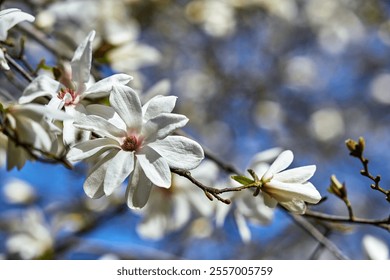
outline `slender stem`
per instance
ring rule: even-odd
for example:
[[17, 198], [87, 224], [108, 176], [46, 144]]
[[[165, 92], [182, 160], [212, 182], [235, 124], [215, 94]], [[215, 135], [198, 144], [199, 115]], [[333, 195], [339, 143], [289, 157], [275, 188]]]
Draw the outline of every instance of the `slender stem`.
[[303, 229], [307, 232], [314, 238], [322, 245], [328, 249], [336, 258], [343, 260], [348, 260], [349, 258], [344, 255], [337, 246], [335, 246], [333, 242], [332, 242], [323, 234], [303, 217], [298, 215], [294, 215], [289, 212], [285, 210], [294, 221]]
[[385, 229], [390, 232], [390, 217], [385, 219], [367, 219], [355, 217], [352, 219], [349, 217], [345, 217], [333, 215], [307, 210], [303, 216], [315, 218], [319, 220], [323, 220], [331, 222], [340, 223], [349, 223], [364, 224], [376, 226]]
[[190, 172], [187, 170], [175, 168], [171, 168], [171, 172], [184, 177], [188, 179], [190, 181], [195, 185], [204, 191], [207, 197], [211, 200], [213, 200], [213, 197], [226, 204], [230, 204], [231, 203], [230, 199], [226, 199], [221, 197], [220, 194], [228, 192], [235, 192], [240, 191], [254, 187], [257, 187], [254, 185], [248, 185], [237, 187], [232, 187], [219, 189], [207, 186], [200, 182], [192, 176]]
[[5, 53], [5, 57], [8, 63], [18, 72], [29, 82], [31, 82], [33, 79], [33, 77], [22, 68], [9, 54]]

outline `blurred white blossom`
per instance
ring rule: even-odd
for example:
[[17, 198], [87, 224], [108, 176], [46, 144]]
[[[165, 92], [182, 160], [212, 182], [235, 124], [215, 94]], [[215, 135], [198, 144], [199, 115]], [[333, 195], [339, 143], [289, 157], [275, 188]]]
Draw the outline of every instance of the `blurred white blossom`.
[[[194, 185], [187, 179], [177, 175], [173, 175], [171, 188], [167, 189], [161, 188], [156, 188], [152, 190], [149, 199], [149, 203], [143, 208], [135, 212], [142, 215], [142, 221], [137, 226], [137, 231], [142, 237], [152, 239], [159, 239], [163, 237], [167, 234], [181, 229], [193, 218], [210, 217], [213, 211], [213, 206], [201, 190]], [[200, 166], [191, 171], [192, 176], [206, 185], [213, 186], [217, 179], [219, 170], [215, 163], [210, 161], [203, 161]]]
[[11, 233], [9, 237], [6, 241], [6, 248], [9, 253], [18, 255], [21, 259], [31, 259], [42, 258], [53, 250], [54, 240], [50, 227], [46, 222], [43, 213], [39, 210], [35, 209], [31, 209], [24, 212], [22, 216], [18, 219], [13, 219], [10, 226], [11, 230]]
[[235, 17], [235, 13], [233, 8], [228, 2], [219, 0], [194, 0], [189, 3], [186, 7], [186, 13], [188, 18], [192, 21], [201, 25], [203, 28], [209, 35], [217, 37], [223, 37], [227, 36], [231, 34], [235, 31], [236, 22]]
[[363, 249], [367, 257], [372, 260], [385, 260], [389, 259], [389, 248], [386, 243], [382, 240], [374, 236], [370, 235], [365, 235], [362, 241]]
[[68, 152], [68, 160], [77, 161], [98, 157], [104, 153], [106, 154], [91, 169], [84, 184], [84, 189], [87, 195], [93, 198], [97, 198], [106, 195], [110, 195], [126, 178], [130, 176], [126, 194], [128, 207], [133, 208], [142, 208], [148, 200], [153, 185], [164, 188], [169, 188], [171, 184], [171, 175], [170, 168], [192, 169], [198, 166], [204, 156], [202, 147], [194, 141], [181, 136], [170, 136], [173, 131], [184, 126], [189, 121], [185, 116], [171, 113], [176, 103], [176, 96], [156, 96], [142, 106], [138, 95], [128, 86], [114, 86], [109, 99], [112, 107], [101, 105], [91, 105], [86, 108], [93, 115], [78, 115], [73, 125], [79, 128], [94, 132], [102, 137], [77, 144]]
[[[26, 21], [33, 22], [35, 18], [31, 15], [22, 11], [19, 9], [13, 8], [9, 8], [11, 9], [7, 9], [0, 11], [0, 41], [5, 41], [7, 38], [8, 34], [8, 30], [15, 26], [17, 24], [23, 21]], [[8, 70], [10, 69], [4, 56], [4, 52], [2, 48], [0, 46], [0, 65], [4, 70]]]
[[20, 204], [27, 204], [33, 202], [36, 198], [36, 193], [34, 187], [32, 186], [27, 182], [16, 178], [11, 178], [13, 179], [8, 180], [4, 186], [3, 187], [3, 193], [7, 202], [11, 203]]
[[[48, 119], [65, 121], [71, 117], [64, 112], [43, 105], [35, 104], [11, 104], [0, 104], [0, 127], [2, 132], [7, 139], [7, 169], [10, 170], [15, 167], [21, 169], [24, 165], [26, 161], [34, 158], [32, 155], [40, 156], [40, 152], [50, 152], [56, 149], [57, 145], [57, 134], [62, 133], [57, 128], [53, 126], [47, 121]], [[0, 144], [5, 145], [4, 136]]]

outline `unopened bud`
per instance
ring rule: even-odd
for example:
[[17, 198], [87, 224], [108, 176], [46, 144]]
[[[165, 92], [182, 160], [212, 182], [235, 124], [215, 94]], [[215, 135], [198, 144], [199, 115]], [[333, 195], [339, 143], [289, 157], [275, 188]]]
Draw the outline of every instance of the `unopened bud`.
[[345, 141], [347, 147], [350, 152], [350, 155], [356, 157], [360, 158], [362, 156], [365, 146], [365, 141], [363, 137], [359, 137], [359, 138], [358, 142], [352, 139], [349, 139]]
[[344, 200], [345, 199], [347, 198], [347, 191], [344, 183], [342, 183], [337, 179], [335, 175], [332, 175], [331, 178], [331, 184], [328, 189], [329, 192]]

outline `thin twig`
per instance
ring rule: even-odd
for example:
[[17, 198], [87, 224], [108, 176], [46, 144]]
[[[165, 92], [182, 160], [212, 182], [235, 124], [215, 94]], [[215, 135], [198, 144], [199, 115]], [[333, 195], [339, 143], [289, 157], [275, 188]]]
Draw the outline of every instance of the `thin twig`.
[[303, 229], [319, 242], [319, 243], [325, 247], [337, 258], [343, 260], [348, 260], [349, 258], [343, 254], [337, 246], [326, 237], [314, 226], [310, 223], [303, 217], [299, 215], [295, 215], [285, 210], [285, 211], [297, 224], [299, 226]]
[[8, 63], [18, 72], [29, 82], [33, 81], [33, 77], [22, 68], [9, 54], [5, 53], [5, 57]]
[[390, 216], [389, 218], [381, 219], [367, 219], [355, 217], [352, 219], [349, 217], [345, 217], [327, 214], [313, 211], [307, 209], [304, 215], [304, 216], [319, 219], [317, 220], [322, 220], [330, 222], [341, 223], [349, 223], [364, 224], [376, 226], [388, 230], [386, 231], [390, 231]]
[[239, 191], [250, 188], [250, 186], [245, 186], [228, 188], [216, 189], [218, 188], [209, 187], [200, 182], [192, 176], [190, 172], [187, 170], [175, 168], [171, 168], [171, 172], [184, 177], [188, 179], [190, 181], [195, 185], [204, 191], [207, 197], [211, 200], [213, 200], [213, 197], [226, 204], [230, 204], [231, 203], [230, 199], [226, 199], [220, 196], [220, 194], [228, 192], [234, 192]]

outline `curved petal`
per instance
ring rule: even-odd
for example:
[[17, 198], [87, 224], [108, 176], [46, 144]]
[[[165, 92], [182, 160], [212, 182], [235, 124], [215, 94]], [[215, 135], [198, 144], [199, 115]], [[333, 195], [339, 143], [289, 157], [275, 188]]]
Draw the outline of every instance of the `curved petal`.
[[164, 96], [158, 95], [160, 96], [156, 96], [143, 105], [142, 109], [144, 122], [145, 121], [147, 121], [163, 113], [171, 113], [175, 106], [177, 98], [176, 96]]
[[317, 189], [309, 182], [303, 184], [297, 183], [286, 183], [280, 182], [276, 180], [272, 180], [263, 186], [262, 190], [271, 196], [279, 202], [286, 202], [291, 201], [294, 199], [298, 200], [302, 200], [311, 203], [317, 203], [321, 200], [321, 196]]
[[114, 139], [118, 137], [124, 137], [126, 136], [126, 132], [118, 128], [101, 117], [92, 115], [84, 115], [80, 114], [75, 117], [74, 126], [78, 128], [94, 132], [102, 136], [108, 137]]
[[51, 98], [56, 97], [62, 86], [59, 82], [46, 75], [41, 75], [36, 78], [27, 86], [23, 92], [22, 96], [19, 99], [19, 103], [22, 104], [29, 103], [33, 101], [35, 99], [39, 97], [47, 96]]
[[301, 215], [305, 213], [307, 207], [304, 201], [300, 200], [293, 199], [292, 201], [279, 203], [289, 211], [295, 214], [299, 214]]
[[[191, 169], [197, 167], [204, 158], [204, 153], [202, 147], [196, 142], [188, 138], [181, 136], [170, 136], [158, 141], [150, 143], [148, 146], [150, 147], [163, 157], [167, 162], [169, 166], [174, 168]], [[212, 169], [213, 171], [216, 169]]]
[[275, 174], [285, 169], [292, 163], [293, 159], [293, 155], [292, 151], [288, 150], [286, 150], [280, 154], [272, 164], [265, 174], [263, 175], [262, 179], [265, 181], [272, 179]]
[[2, 49], [0, 49], [0, 65], [3, 70], [10, 70], [10, 68], [5, 57], [4, 53]]
[[84, 93], [82, 93], [82, 98], [86, 97], [91, 98], [99, 98], [104, 97], [109, 95], [111, 91], [114, 84], [120, 84], [125, 85], [129, 83], [133, 78], [130, 76], [126, 74], [117, 74], [110, 76], [99, 81], [94, 84], [88, 88], [86, 89]]
[[275, 174], [273, 178], [274, 179], [281, 182], [288, 183], [303, 183], [305, 182], [312, 177], [316, 170], [316, 166], [315, 165], [311, 165], [309, 166], [305, 166], [291, 169]]
[[240, 214], [236, 212], [234, 212], [234, 215], [235, 219], [238, 229], [240, 236], [243, 242], [246, 243], [250, 242], [251, 238], [251, 233], [249, 228], [244, 217]]
[[134, 168], [134, 152], [129, 152], [120, 150], [116, 155], [110, 162], [107, 169], [104, 180], [104, 191], [106, 195], [110, 195], [115, 189], [119, 187], [130, 174]]
[[128, 129], [136, 132], [140, 132], [143, 123], [142, 118], [142, 111], [140, 99], [135, 91], [129, 87], [125, 86], [115, 85], [113, 87], [113, 91], [110, 95], [109, 99], [111, 105], [125, 123]]
[[78, 47], [75, 52], [71, 62], [72, 72], [72, 79], [77, 82], [78, 85], [89, 82], [90, 76], [90, 72], [92, 57], [92, 42], [95, 36], [95, 31], [91, 31], [82, 43]]
[[171, 174], [169, 166], [165, 159], [164, 159], [155, 151], [151, 148], [145, 145], [136, 155], [140, 165], [143, 170], [145, 174], [154, 185], [165, 188], [169, 188], [171, 184]]
[[148, 200], [152, 186], [153, 186], [152, 182], [148, 179], [143, 170], [139, 164], [136, 160], [135, 168], [131, 178], [129, 181], [128, 186], [126, 191], [127, 203], [128, 207], [133, 209], [142, 208], [144, 207]]
[[120, 117], [115, 111], [112, 107], [99, 104], [91, 104], [86, 107], [88, 114], [93, 115], [99, 116], [105, 119], [112, 124], [117, 127], [123, 130], [124, 131], [126, 131], [126, 125]]
[[142, 128], [141, 134], [145, 137], [144, 139], [144, 143], [149, 143], [154, 141], [157, 139], [163, 139], [169, 135], [177, 129], [185, 126], [189, 119], [184, 115], [168, 113], [163, 113], [149, 120]]
[[278, 203], [278, 201], [277, 201], [265, 192], [262, 192], [263, 197], [264, 199], [264, 203], [267, 207], [271, 208], [275, 208]]
[[9, 8], [11, 9], [6, 9], [1, 11], [0, 14], [0, 40], [4, 42], [7, 38], [7, 34], [9, 29], [10, 29], [17, 24], [23, 21], [27, 21], [32, 22], [35, 20], [35, 17], [27, 13], [23, 12], [19, 9], [13, 8]]
[[83, 185], [84, 190], [87, 195], [92, 198], [99, 198], [103, 196], [104, 194], [104, 188], [103, 190], [104, 180], [107, 168], [110, 162], [115, 156], [118, 153], [115, 150], [110, 153], [101, 159], [91, 168], [87, 177]]
[[77, 144], [70, 149], [67, 155], [67, 159], [72, 162], [76, 162], [78, 161], [87, 159], [96, 154], [100, 153], [100, 154], [110, 149], [117, 150], [121, 149], [116, 141], [109, 138], [98, 138], [91, 140], [87, 141]]

